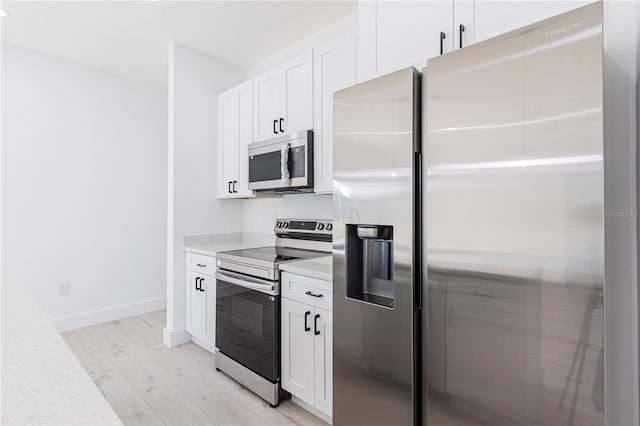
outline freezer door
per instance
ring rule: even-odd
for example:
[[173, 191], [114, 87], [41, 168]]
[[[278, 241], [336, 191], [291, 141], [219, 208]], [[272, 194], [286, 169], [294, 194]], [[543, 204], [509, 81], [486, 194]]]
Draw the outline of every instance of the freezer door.
[[426, 82], [427, 97], [426, 188], [427, 311], [425, 355], [426, 424], [430, 426], [459, 424], [604, 425], [604, 337], [603, 292], [604, 288], [602, 3], [597, 3], [429, 61]]
[[333, 242], [334, 304], [334, 366], [333, 425], [411, 425], [413, 421], [413, 379], [414, 293], [412, 259], [414, 252], [414, 202], [413, 197], [415, 149], [419, 143], [419, 73], [412, 67], [336, 92], [334, 96], [334, 194], [333, 198], [334, 220]]

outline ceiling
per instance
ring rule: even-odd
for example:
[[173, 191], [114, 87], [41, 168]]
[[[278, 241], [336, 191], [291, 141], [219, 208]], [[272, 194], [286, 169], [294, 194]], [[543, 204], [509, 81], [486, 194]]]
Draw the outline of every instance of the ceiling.
[[141, 1], [2, 1], [2, 7], [12, 15], [2, 19], [2, 41], [18, 46], [129, 77], [163, 87], [167, 85], [167, 45], [171, 40], [207, 54], [217, 59], [242, 69], [259, 62], [310, 34], [357, 10], [357, 1]]

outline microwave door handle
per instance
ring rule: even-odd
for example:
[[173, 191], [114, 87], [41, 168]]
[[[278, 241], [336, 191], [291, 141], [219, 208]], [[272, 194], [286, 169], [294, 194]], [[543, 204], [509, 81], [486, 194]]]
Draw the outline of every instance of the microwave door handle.
[[274, 292], [274, 284], [261, 283], [261, 282], [244, 277], [241, 278], [234, 276], [216, 270], [216, 279], [218, 279], [236, 285], [251, 289], [257, 290], [263, 292]]
[[289, 163], [290, 143], [283, 143], [281, 147], [281, 180], [282, 186], [290, 186], [290, 178]]

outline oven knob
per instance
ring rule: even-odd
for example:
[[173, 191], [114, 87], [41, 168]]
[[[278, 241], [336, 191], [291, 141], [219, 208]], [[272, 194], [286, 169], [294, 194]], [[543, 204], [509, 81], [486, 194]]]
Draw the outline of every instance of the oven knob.
[[286, 229], [287, 228], [289, 227], [289, 223], [288, 222], [284, 222], [282, 225], [282, 227]]
[[281, 228], [282, 226], [282, 222], [278, 221], [276, 226], [278, 227], [276, 228]]
[[323, 230], [325, 227], [326, 226], [322, 223], [318, 223], [317, 228], [317, 230]]
[[332, 229], [332, 224], [330, 223], [329, 222], [326, 226], [326, 230], [329, 231], [333, 230]]

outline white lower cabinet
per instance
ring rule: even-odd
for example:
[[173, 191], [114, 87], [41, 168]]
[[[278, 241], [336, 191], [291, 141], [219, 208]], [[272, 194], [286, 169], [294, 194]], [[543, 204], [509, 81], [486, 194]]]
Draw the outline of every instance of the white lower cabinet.
[[216, 286], [215, 277], [209, 274], [210, 269], [215, 265], [215, 258], [210, 256], [204, 256], [187, 252], [187, 267], [186, 280], [187, 288], [186, 297], [187, 301], [186, 318], [186, 330], [192, 337], [193, 342], [213, 352], [215, 347], [215, 324]]
[[286, 299], [282, 299], [282, 374], [282, 384], [283, 388], [309, 404], [314, 404], [314, 336], [312, 328], [313, 315], [314, 307]]
[[315, 335], [314, 346], [314, 369], [315, 373], [314, 386], [314, 406], [321, 411], [331, 417], [332, 413], [333, 377], [333, 331], [332, 312], [326, 311], [315, 307], [314, 312], [314, 320], [317, 316], [317, 329], [319, 334]]
[[[333, 370], [332, 362], [333, 358], [332, 338], [333, 334], [332, 312], [313, 305], [304, 303], [286, 298], [287, 292], [284, 288], [281, 307], [282, 329], [281, 339], [282, 343], [282, 387], [297, 398], [330, 418], [332, 417]], [[293, 281], [303, 283], [310, 280], [310, 287], [316, 287], [317, 280], [283, 272], [281, 282]], [[326, 297], [332, 297], [330, 291]]]

